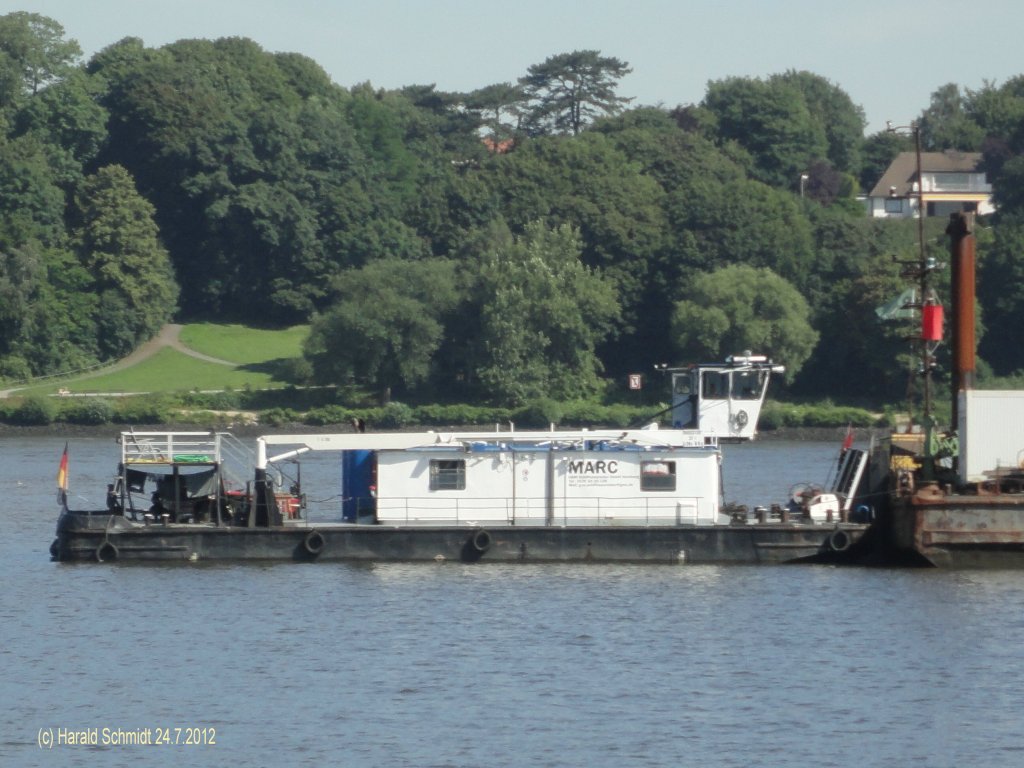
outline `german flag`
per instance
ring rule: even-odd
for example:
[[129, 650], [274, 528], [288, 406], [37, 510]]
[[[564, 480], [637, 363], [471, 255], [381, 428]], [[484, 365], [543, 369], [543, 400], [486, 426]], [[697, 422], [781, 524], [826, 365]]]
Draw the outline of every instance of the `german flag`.
[[66, 495], [68, 488], [68, 443], [66, 442], [60, 462], [57, 477], [57, 491], [58, 501], [62, 503], [66, 500]]

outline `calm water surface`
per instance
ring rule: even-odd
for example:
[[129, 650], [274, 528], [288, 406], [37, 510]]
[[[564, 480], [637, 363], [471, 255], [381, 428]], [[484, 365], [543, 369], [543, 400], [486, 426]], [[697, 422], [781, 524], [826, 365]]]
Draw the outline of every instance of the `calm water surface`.
[[[1024, 615], [1024, 573], [838, 569], [826, 567], [383, 565], [360, 567], [330, 564], [131, 566], [59, 565], [47, 560], [56, 517], [53, 486], [63, 438], [0, 439], [0, 583], [0, 766], [108, 765], [557, 766], [1024, 766]], [[782, 500], [793, 482], [824, 482], [836, 456], [833, 444], [766, 442], [726, 449], [726, 498], [754, 504]], [[39, 738], [62, 729], [130, 732], [200, 728], [213, 745], [38, 747]], [[71, 481], [74, 504], [100, 504], [117, 455], [110, 439], [71, 439]]]

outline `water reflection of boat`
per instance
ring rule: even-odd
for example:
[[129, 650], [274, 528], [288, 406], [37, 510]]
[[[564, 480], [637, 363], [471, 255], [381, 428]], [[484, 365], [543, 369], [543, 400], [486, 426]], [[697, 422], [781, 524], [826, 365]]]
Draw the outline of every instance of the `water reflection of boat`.
[[[699, 365], [673, 371], [673, 422], [686, 421], [690, 429], [577, 430], [263, 435], [253, 451], [227, 433], [122, 433], [119, 475], [109, 489], [107, 510], [62, 510], [51, 554], [58, 560], [199, 560], [244, 559], [550, 562], [777, 563], [820, 558], [855, 546], [867, 526], [845, 522], [849, 499], [821, 493], [794, 508], [725, 509], [720, 499], [722, 455], [718, 439], [751, 439], [774, 365], [763, 359], [745, 355], [717, 365]], [[300, 459], [317, 452], [336, 452], [341, 467], [340, 516], [331, 522], [307, 519]], [[281, 482], [285, 465], [294, 480]]]

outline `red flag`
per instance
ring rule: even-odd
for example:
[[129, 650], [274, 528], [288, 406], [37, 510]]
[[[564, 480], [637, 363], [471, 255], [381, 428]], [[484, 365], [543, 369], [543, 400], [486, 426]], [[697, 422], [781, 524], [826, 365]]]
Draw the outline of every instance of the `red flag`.
[[63, 453], [61, 458], [57, 475], [57, 479], [58, 499], [65, 497], [68, 487], [68, 443], [66, 442]]
[[842, 451], [844, 454], [849, 451], [853, 444], [854, 440], [854, 434], [852, 424], [849, 424], [847, 431], [842, 444]]

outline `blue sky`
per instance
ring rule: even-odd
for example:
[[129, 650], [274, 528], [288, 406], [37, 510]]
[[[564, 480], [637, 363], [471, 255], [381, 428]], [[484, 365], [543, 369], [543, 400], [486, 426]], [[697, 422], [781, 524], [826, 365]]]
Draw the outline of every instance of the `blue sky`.
[[510, 2], [454, 0], [129, 0], [0, 0], [0, 14], [22, 9], [55, 18], [88, 56], [127, 36], [139, 37], [150, 47], [185, 38], [250, 37], [268, 51], [298, 51], [317, 61], [339, 85], [348, 86], [367, 81], [384, 88], [433, 83], [441, 90], [466, 91], [496, 82], [513, 81], [552, 54], [591, 48], [629, 62], [635, 71], [620, 82], [620, 95], [636, 97], [635, 104], [672, 106], [700, 102], [708, 82], [732, 76], [763, 77], [790, 69], [810, 70], [842, 87], [866, 112], [869, 133], [883, 128], [886, 120], [905, 125], [927, 106], [931, 92], [947, 82], [978, 89], [986, 79], [999, 84], [1024, 71], [1020, 40], [1024, 24], [1024, 4], [1018, 0], [993, 0], [977, 5], [949, 0], [918, 2], [768, 0], [632, 0], [514, 0]]

